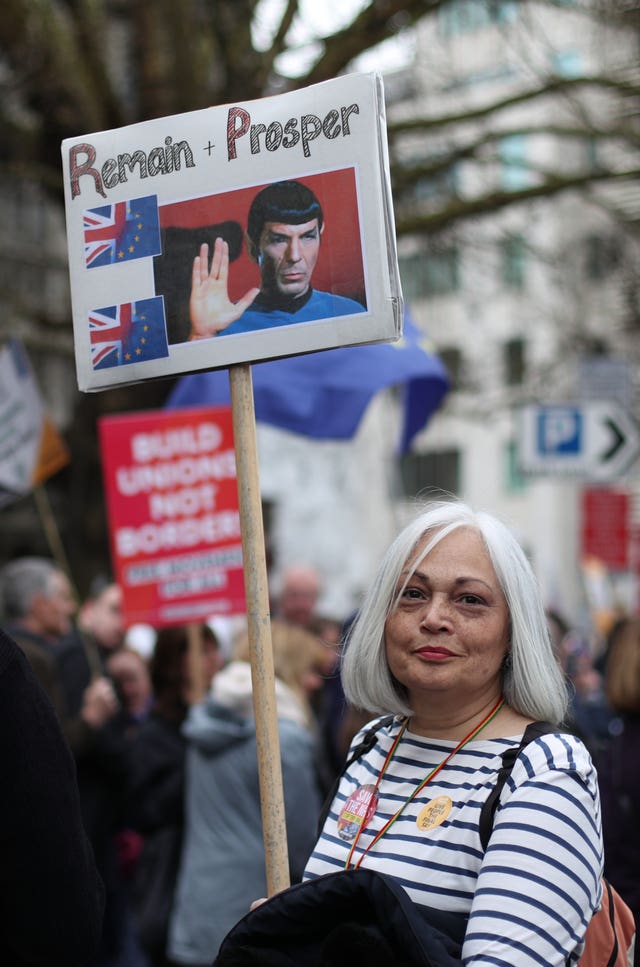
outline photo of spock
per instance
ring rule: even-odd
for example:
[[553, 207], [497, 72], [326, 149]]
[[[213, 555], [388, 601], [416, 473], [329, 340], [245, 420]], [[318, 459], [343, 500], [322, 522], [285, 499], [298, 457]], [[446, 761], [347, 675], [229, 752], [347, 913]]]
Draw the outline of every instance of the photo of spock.
[[319, 200], [310, 188], [297, 180], [274, 182], [257, 193], [250, 206], [247, 219], [246, 240], [249, 257], [260, 269], [260, 285], [249, 289], [235, 302], [229, 298], [229, 244], [223, 237], [216, 237], [210, 260], [208, 243], [202, 243], [193, 263], [189, 307], [190, 341], [267, 329], [322, 319], [330, 319], [366, 311], [366, 306], [354, 299], [313, 288], [312, 279], [327, 226]]

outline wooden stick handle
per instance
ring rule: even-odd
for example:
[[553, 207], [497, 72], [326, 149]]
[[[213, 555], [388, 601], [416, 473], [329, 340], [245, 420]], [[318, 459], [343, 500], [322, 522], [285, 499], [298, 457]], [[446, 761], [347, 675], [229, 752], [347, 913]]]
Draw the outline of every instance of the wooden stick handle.
[[290, 886], [287, 842], [275, 686], [266, 559], [259, 480], [252, 379], [250, 365], [236, 365], [229, 369], [238, 488], [249, 643], [251, 661], [260, 793], [268, 896]]
[[203, 678], [203, 638], [202, 625], [191, 621], [187, 627], [188, 658], [189, 676], [189, 704], [196, 704], [202, 701], [205, 691], [205, 686]]

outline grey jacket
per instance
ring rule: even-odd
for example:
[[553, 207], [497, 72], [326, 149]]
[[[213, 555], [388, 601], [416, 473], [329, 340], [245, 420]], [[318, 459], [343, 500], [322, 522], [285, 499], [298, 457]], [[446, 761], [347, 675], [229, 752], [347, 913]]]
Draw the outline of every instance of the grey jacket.
[[[180, 871], [169, 931], [168, 955], [179, 964], [193, 965], [211, 964], [227, 931], [248, 912], [252, 901], [267, 894], [261, 818], [255, 728], [251, 707], [250, 669], [234, 662], [214, 678], [213, 695], [192, 709], [183, 728], [188, 741], [185, 834]], [[304, 726], [300, 708], [291, 692], [277, 681], [278, 714], [289, 859], [292, 882], [300, 881], [305, 864], [316, 842], [316, 825], [321, 803], [316, 778], [314, 742], [311, 732]]]

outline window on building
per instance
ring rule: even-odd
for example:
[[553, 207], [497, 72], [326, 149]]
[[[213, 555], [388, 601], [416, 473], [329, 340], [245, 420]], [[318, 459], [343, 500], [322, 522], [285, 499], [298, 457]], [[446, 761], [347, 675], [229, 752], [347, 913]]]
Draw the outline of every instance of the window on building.
[[415, 184], [413, 188], [413, 197], [418, 201], [427, 201], [436, 200], [440, 202], [444, 199], [454, 197], [458, 194], [459, 180], [457, 165], [453, 164], [431, 177], [421, 177]]
[[490, 16], [493, 22], [500, 24], [512, 23], [517, 20], [519, 11], [519, 0], [487, 0]]
[[462, 381], [462, 366], [463, 362], [461, 350], [456, 347], [444, 347], [437, 350], [437, 355], [447, 370], [450, 378], [450, 385], [452, 390], [460, 389]]
[[523, 135], [510, 135], [500, 139], [499, 153], [502, 169], [501, 175], [503, 188], [507, 191], [521, 190], [529, 185], [531, 181], [531, 172], [527, 160], [527, 138]]
[[456, 449], [447, 449], [425, 453], [409, 453], [402, 458], [400, 468], [403, 489], [405, 496], [413, 497], [431, 491], [445, 492], [454, 495], [460, 493], [460, 452]]
[[519, 290], [524, 289], [526, 265], [526, 250], [524, 238], [520, 235], [514, 235], [506, 238], [501, 242], [502, 270], [502, 281], [505, 287]]
[[459, 269], [459, 253], [456, 246], [439, 251], [429, 253], [425, 260], [424, 271], [425, 283], [430, 294], [445, 294], [456, 291], [460, 288]]
[[590, 171], [595, 172], [603, 169], [600, 160], [600, 145], [598, 140], [596, 137], [586, 138], [584, 142], [585, 161]]
[[525, 355], [525, 341], [520, 338], [516, 338], [507, 341], [504, 345], [504, 360], [505, 382], [507, 386], [517, 386], [522, 384], [524, 380], [526, 364]]
[[518, 75], [518, 71], [512, 65], [506, 64], [495, 64], [491, 66], [465, 75], [457, 75], [446, 83], [443, 88], [444, 92], [458, 91], [475, 87], [481, 84], [487, 84], [500, 81], [504, 82], [509, 81], [513, 81]]
[[411, 180], [402, 191], [403, 198], [408, 205], [416, 201], [425, 202], [435, 201], [439, 202], [450, 197], [457, 196], [459, 187], [459, 170], [456, 162], [452, 163], [447, 152], [435, 150], [426, 152], [422, 146], [398, 159], [398, 164], [402, 169], [403, 179]]
[[491, 24], [505, 24], [514, 22], [518, 15], [518, 0], [453, 0], [441, 8], [439, 14], [439, 31], [442, 36], [449, 37], [470, 33], [486, 27]]
[[583, 72], [583, 59], [580, 51], [575, 49], [566, 49], [564, 50], [555, 52], [552, 58], [552, 68], [555, 73], [561, 77], [568, 78], [574, 78], [580, 76]]
[[411, 256], [398, 259], [404, 294], [407, 302], [436, 295], [442, 295], [457, 291], [460, 287], [459, 252], [455, 246], [437, 251], [418, 253]]
[[595, 281], [605, 280], [617, 267], [620, 260], [620, 246], [618, 240], [611, 235], [593, 234], [585, 238], [585, 273], [588, 278]]
[[509, 494], [522, 493], [528, 487], [528, 481], [525, 475], [520, 471], [518, 456], [518, 444], [513, 440], [508, 442], [505, 448], [505, 489]]

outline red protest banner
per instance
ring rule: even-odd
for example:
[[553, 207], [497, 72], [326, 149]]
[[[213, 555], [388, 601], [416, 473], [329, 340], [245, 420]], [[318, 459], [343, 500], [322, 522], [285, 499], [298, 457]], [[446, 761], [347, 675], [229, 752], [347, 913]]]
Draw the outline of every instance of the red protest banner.
[[157, 627], [201, 621], [213, 615], [231, 615], [245, 613], [241, 536], [231, 410], [227, 407], [163, 410], [104, 417], [99, 423], [105, 490], [115, 577], [123, 588], [125, 617], [128, 623], [148, 623]]
[[629, 494], [625, 491], [602, 487], [585, 488], [581, 495], [581, 532], [582, 556], [596, 558], [612, 570], [626, 570], [629, 566], [630, 538], [630, 519], [631, 503]]

